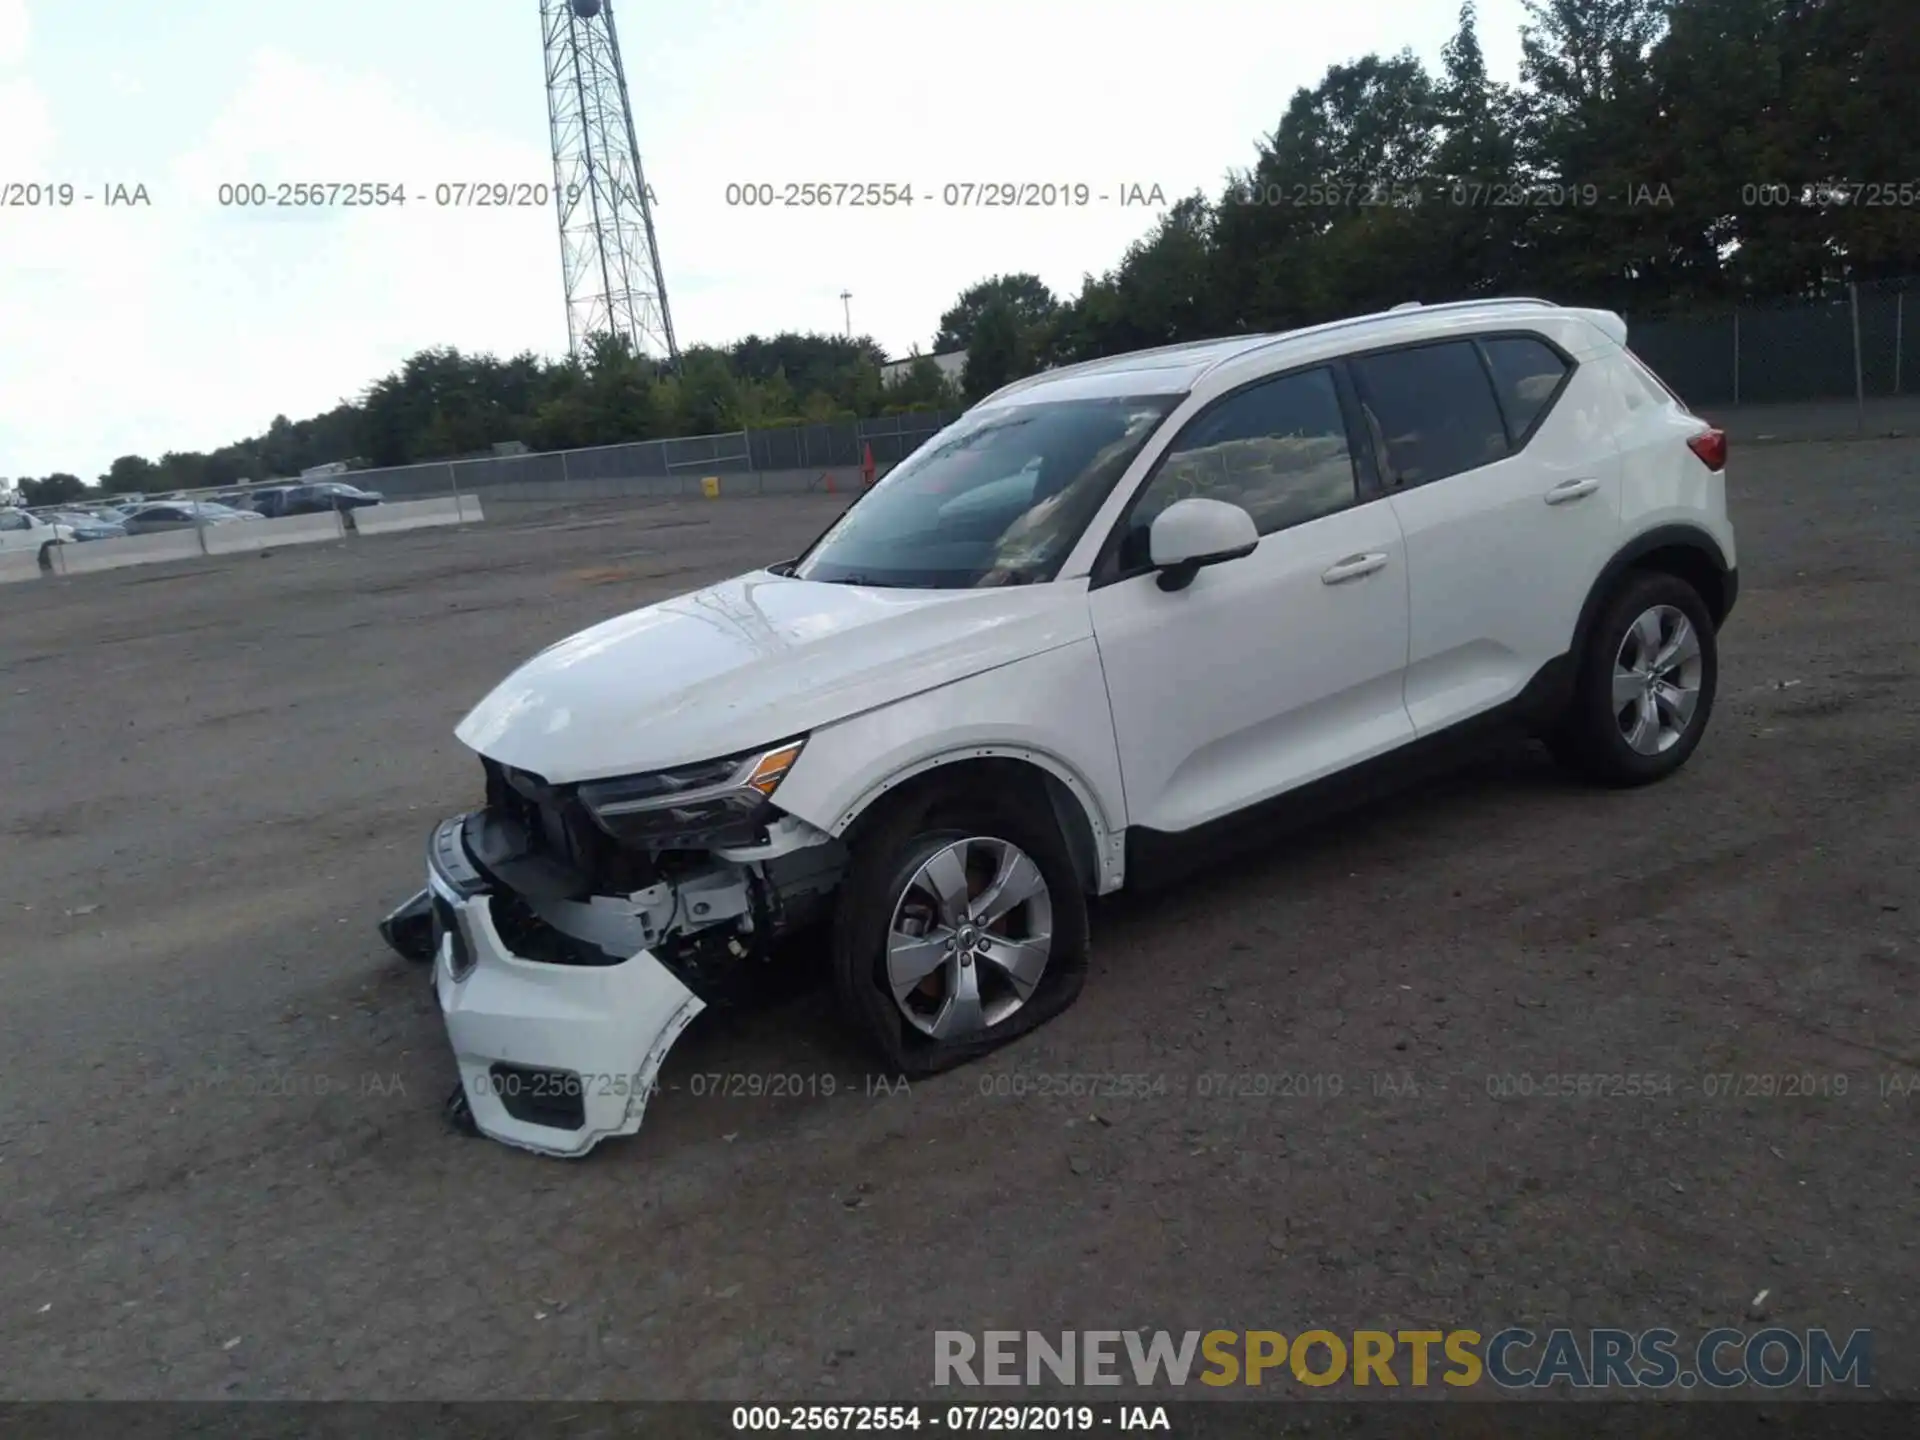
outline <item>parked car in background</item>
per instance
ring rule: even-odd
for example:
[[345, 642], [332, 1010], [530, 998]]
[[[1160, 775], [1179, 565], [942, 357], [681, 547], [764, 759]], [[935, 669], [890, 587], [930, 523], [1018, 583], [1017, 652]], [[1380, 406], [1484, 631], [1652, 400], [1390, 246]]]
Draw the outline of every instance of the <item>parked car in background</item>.
[[254, 490], [248, 494], [246, 507], [266, 518], [277, 518], [289, 512], [285, 508], [286, 497], [291, 490], [299, 487], [285, 486], [276, 486]]
[[12, 553], [22, 551], [39, 551], [42, 566], [50, 565], [50, 547], [76, 539], [72, 527], [48, 521], [21, 508], [0, 508], [0, 553]]
[[347, 482], [329, 481], [290, 487], [284, 496], [280, 513], [290, 515], [326, 513], [329, 509], [342, 512], [382, 503], [383, 497], [380, 493], [367, 491]]
[[83, 511], [47, 512], [41, 517], [52, 524], [68, 526], [72, 531], [74, 540], [81, 542], [121, 538], [128, 534], [121, 521], [109, 521]]
[[201, 524], [221, 524], [245, 521], [256, 521], [262, 518], [253, 512], [236, 510], [213, 502], [160, 502], [140, 507], [123, 522], [126, 533], [134, 536], [162, 533], [193, 528]]

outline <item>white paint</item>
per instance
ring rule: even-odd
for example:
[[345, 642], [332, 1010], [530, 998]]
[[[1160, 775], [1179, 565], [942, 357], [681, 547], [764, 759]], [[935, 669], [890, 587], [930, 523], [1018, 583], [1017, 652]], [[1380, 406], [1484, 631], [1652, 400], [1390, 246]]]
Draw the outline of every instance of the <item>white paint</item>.
[[[507, 1143], [551, 1155], [577, 1158], [609, 1136], [634, 1133], [639, 1127], [668, 1048], [705, 1006], [645, 950], [617, 966], [565, 966], [531, 963], [515, 957], [498, 937], [485, 896], [457, 907], [476, 965], [459, 980], [452, 976], [449, 942], [435, 961], [435, 987], [470, 1108], [483, 1133]], [[581, 1079], [586, 1124], [570, 1133], [517, 1120], [509, 1113], [489, 1072], [494, 1062], [571, 1071]]]

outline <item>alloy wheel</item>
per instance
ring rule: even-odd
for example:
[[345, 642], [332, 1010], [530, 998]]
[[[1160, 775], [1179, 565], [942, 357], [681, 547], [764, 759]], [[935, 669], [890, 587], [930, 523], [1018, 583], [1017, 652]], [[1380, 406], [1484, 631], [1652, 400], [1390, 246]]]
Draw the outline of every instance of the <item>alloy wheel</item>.
[[1658, 755], [1680, 742], [1693, 722], [1700, 696], [1704, 667], [1701, 643], [1690, 619], [1674, 605], [1656, 605], [1643, 612], [1628, 628], [1617, 651], [1612, 678], [1612, 701], [1616, 725], [1629, 748], [1642, 755]]
[[1053, 919], [1051, 893], [1036, 862], [1017, 846], [1000, 838], [976, 836], [948, 843], [920, 864], [897, 898], [887, 936], [886, 969], [889, 989], [902, 1016], [921, 1033], [940, 1041], [964, 1040], [1008, 1019], [1030, 999], [1045, 973], [1051, 948]]

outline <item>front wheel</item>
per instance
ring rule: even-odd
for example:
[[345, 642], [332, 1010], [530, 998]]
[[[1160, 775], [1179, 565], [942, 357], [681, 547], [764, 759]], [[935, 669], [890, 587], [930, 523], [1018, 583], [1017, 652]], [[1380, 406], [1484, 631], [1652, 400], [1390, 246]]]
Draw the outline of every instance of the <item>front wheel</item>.
[[1072, 859], [1052, 817], [1030, 814], [1025, 808], [937, 798], [883, 822], [856, 847], [836, 908], [833, 948], [834, 983], [844, 1012], [900, 1073], [915, 1077], [937, 1073], [993, 1050], [1061, 1013], [1079, 994], [1087, 969], [1087, 911]]
[[1696, 748], [1707, 726], [1717, 690], [1717, 643], [1713, 619], [1700, 595], [1686, 581], [1665, 573], [1643, 573], [1630, 580], [1605, 609], [1577, 663], [1575, 694], [1552, 744], [1558, 758], [1600, 784], [1634, 787], [1663, 779], [1681, 767]]

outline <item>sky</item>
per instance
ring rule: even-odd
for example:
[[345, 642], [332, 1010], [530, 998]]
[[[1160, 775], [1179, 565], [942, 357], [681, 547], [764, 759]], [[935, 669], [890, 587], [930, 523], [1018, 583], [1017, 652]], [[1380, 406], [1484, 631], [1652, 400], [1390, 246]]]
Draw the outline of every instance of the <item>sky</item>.
[[[568, 343], [554, 210], [436, 207], [438, 184], [552, 182], [538, 0], [326, 0], [299, 6], [236, 0], [0, 0], [0, 478], [68, 471], [92, 482], [118, 455], [210, 450], [334, 407], [426, 347], [560, 357]], [[614, 0], [676, 336], [682, 347], [786, 330], [843, 332], [845, 289], [853, 326], [896, 357], [929, 346], [941, 314], [967, 286], [998, 272], [1033, 271], [1065, 297], [1152, 227], [1156, 209], [1095, 202], [1083, 208], [750, 209], [726, 204], [730, 182], [893, 182], [938, 197], [948, 184], [1046, 180], [1108, 193], [1216, 194], [1229, 170], [1248, 166], [1294, 92], [1340, 61], [1408, 47], [1434, 67], [1458, 20], [1456, 0], [1177, 0]], [[222, 183], [395, 183], [428, 202], [364, 211], [221, 206]], [[1481, 0], [1479, 31], [1492, 73], [1516, 74], [1523, 0]], [[30, 185], [73, 185], [69, 207], [16, 204]]]

